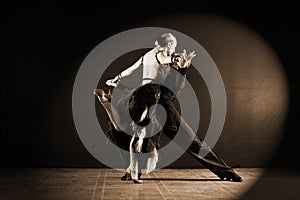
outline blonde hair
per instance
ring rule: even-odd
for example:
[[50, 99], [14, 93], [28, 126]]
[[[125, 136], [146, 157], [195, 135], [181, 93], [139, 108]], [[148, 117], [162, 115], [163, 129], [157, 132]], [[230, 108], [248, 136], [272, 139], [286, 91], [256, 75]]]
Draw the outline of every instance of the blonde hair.
[[163, 47], [167, 47], [168, 43], [170, 42], [177, 43], [177, 39], [176, 38], [173, 34], [169, 33], [165, 33], [163, 34], [155, 41], [155, 45], [158, 46]]

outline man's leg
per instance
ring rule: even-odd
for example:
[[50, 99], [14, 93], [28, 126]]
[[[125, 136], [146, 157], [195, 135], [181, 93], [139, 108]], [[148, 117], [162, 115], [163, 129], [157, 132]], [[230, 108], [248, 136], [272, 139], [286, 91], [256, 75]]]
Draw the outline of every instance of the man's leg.
[[[180, 123], [180, 125], [186, 133], [186, 138], [193, 141], [188, 149], [188, 153], [191, 155], [205, 167], [211, 171], [223, 180], [223, 179], [230, 180], [237, 182], [241, 182], [242, 178], [235, 173], [232, 168], [225, 163], [209, 146], [199, 139], [192, 129], [188, 124], [181, 116], [176, 109], [174, 104], [171, 102], [167, 102], [169, 103], [163, 105], [165, 108], [168, 116], [167, 118], [167, 122], [164, 128], [164, 134], [172, 140], [175, 136]], [[206, 156], [204, 157], [199, 154], [201, 148], [201, 151], [206, 151]]]
[[[230, 180], [234, 181], [235, 182], [241, 182], [242, 178], [235, 173], [232, 168], [225, 163], [209, 146], [202, 141], [196, 136], [188, 150], [188, 153], [191, 155], [203, 165], [215, 174], [221, 179], [223, 180], [225, 179], [229, 181]], [[206, 151], [206, 156], [204, 157], [200, 155], [199, 156], [200, 149]]]

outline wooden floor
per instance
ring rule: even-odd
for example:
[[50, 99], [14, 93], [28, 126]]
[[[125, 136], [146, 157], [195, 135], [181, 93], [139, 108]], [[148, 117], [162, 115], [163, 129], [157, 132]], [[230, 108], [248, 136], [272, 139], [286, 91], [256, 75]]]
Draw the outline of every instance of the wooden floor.
[[[234, 170], [245, 180], [241, 183], [225, 181], [220, 181], [216, 176], [206, 169], [163, 169], [157, 170], [150, 175], [143, 175], [143, 184], [134, 184], [130, 181], [121, 181], [120, 178], [124, 173], [122, 171], [111, 169], [102, 169], [54, 168], [42, 168], [31, 169], [0, 169], [0, 200], [10, 200], [14, 199], [31, 200], [72, 200], [131, 199], [157, 199], [162, 200], [187, 199], [211, 199], [215, 200], [222, 199], [241, 199], [251, 187], [255, 185], [265, 170], [254, 168], [239, 168]], [[270, 179], [279, 178], [283, 178], [273, 175]], [[300, 183], [298, 178], [296, 184]], [[249, 200], [253, 198], [250, 194]], [[266, 199], [264, 198], [254, 198], [255, 199]], [[298, 196], [295, 193], [294, 197]]]

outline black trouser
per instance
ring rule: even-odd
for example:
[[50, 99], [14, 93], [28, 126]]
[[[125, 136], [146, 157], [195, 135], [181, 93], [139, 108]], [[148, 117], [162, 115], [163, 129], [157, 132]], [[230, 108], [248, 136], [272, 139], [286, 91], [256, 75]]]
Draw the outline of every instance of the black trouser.
[[[180, 114], [177, 110], [174, 104], [175, 97], [172, 95], [168, 95], [162, 94], [161, 98], [159, 103], [165, 107], [167, 114], [167, 121], [163, 129], [163, 134], [167, 136], [168, 138], [173, 139], [175, 136], [180, 125], [184, 129], [181, 129], [185, 132], [187, 140], [193, 140], [187, 151], [191, 155], [205, 167], [217, 175], [222, 176], [225, 172], [232, 171], [231, 167], [226, 164], [210, 147], [201, 140], [198, 137], [191, 128], [186, 121], [182, 118]], [[204, 157], [199, 155], [200, 149], [208, 154]]]

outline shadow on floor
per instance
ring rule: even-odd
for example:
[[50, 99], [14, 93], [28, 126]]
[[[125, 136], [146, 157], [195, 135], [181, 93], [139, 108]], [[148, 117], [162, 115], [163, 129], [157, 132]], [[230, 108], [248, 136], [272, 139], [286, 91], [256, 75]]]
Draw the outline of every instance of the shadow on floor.
[[223, 180], [217, 179], [195, 179], [179, 178], [141, 178], [141, 180], [147, 180], [162, 181], [221, 181]]

